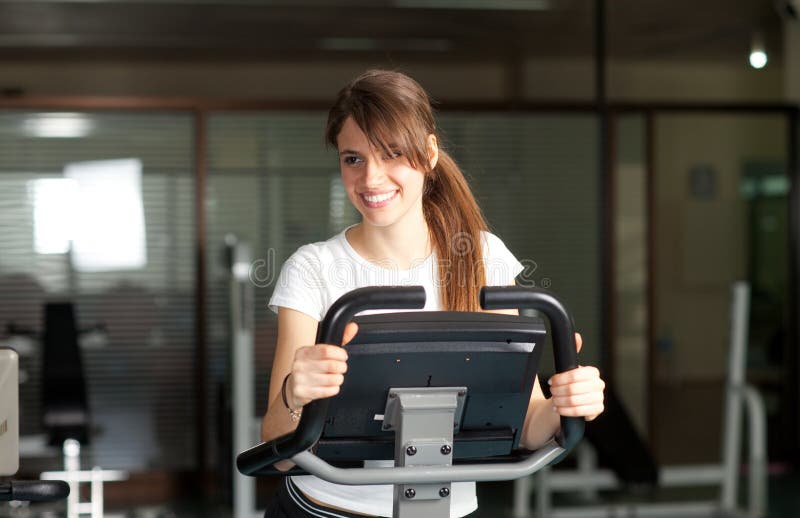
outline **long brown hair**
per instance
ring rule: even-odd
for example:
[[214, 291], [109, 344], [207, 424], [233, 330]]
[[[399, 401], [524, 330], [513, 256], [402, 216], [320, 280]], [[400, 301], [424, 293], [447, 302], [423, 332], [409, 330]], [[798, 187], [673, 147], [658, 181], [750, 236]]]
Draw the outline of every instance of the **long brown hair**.
[[[336, 148], [338, 136], [346, 119], [350, 116], [368, 138], [372, 146], [390, 155], [398, 150], [407, 158], [412, 166], [424, 172], [423, 210], [439, 266], [439, 285], [443, 309], [457, 311], [479, 311], [478, 289], [486, 283], [481, 232], [487, 229], [487, 225], [463, 174], [455, 162], [441, 146], [441, 140], [437, 133], [430, 100], [424, 89], [415, 81], [402, 73], [383, 70], [369, 70], [355, 79], [340, 91], [329, 113], [325, 134], [328, 143]], [[434, 168], [430, 168], [428, 138], [431, 134], [436, 136], [439, 147], [438, 160]]]

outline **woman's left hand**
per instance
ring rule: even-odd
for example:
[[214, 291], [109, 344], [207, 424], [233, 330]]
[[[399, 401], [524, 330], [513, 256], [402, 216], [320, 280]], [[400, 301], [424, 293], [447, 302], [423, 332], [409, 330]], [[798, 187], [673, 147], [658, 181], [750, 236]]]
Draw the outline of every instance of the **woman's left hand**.
[[[556, 374], [549, 379], [551, 395], [551, 402], [555, 411], [560, 415], [573, 417], [582, 416], [588, 421], [594, 420], [604, 411], [604, 394], [605, 382], [600, 378], [600, 374], [597, 368], [589, 366], [582, 367]], [[576, 332], [575, 336], [577, 349], [579, 353], [582, 346], [582, 336]]]

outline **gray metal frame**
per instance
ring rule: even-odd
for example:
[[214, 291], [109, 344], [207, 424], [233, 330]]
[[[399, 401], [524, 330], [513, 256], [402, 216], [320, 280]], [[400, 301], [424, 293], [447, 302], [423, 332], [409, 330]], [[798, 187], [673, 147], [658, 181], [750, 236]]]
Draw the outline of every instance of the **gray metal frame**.
[[19, 470], [19, 419], [18, 370], [19, 360], [17, 352], [12, 349], [1, 348], [0, 353], [0, 477], [13, 476]]
[[[395, 431], [395, 466], [450, 466], [452, 462], [453, 431], [462, 419], [466, 387], [457, 388], [391, 389], [388, 395], [384, 417], [383, 429]], [[451, 482], [444, 482], [437, 484], [398, 484], [394, 486], [393, 513], [394, 518], [413, 518], [417, 516], [448, 516], [450, 506]]]
[[[254, 430], [254, 421], [259, 421], [253, 416], [254, 400], [254, 335], [253, 288], [249, 278], [249, 274], [253, 256], [250, 245], [229, 234], [225, 238], [231, 260], [229, 293], [230, 301], [230, 313], [232, 409], [232, 439], [234, 451], [241, 451], [251, 445], [258, 438]], [[256, 510], [255, 480], [251, 477], [245, 476], [233, 469], [233, 518], [251, 518], [264, 514]]]
[[335, 468], [309, 451], [297, 454], [292, 459], [298, 466], [329, 482], [347, 485], [378, 484], [394, 484], [393, 517], [398, 518], [442, 518], [450, 515], [451, 482], [506, 480], [527, 475], [541, 469], [565, 451], [553, 441], [518, 463], [452, 466], [453, 434], [461, 421], [467, 390], [466, 386], [443, 388], [392, 388], [388, 393], [383, 429], [395, 431], [395, 467], [379, 468]]
[[[103, 484], [107, 482], [124, 481], [128, 479], [129, 475], [127, 471], [119, 470], [105, 470], [96, 466], [89, 470], [81, 469], [80, 460], [81, 445], [77, 440], [67, 439], [63, 445], [63, 454], [64, 470], [44, 472], [40, 474], [40, 480], [57, 481], [66, 481], [69, 486], [69, 493], [67, 497], [66, 518], [77, 518], [88, 514], [92, 518], [101, 518], [105, 517], [104, 508], [104, 499]], [[79, 483], [90, 483], [90, 495], [89, 500], [81, 501], [81, 494], [79, 488]]]

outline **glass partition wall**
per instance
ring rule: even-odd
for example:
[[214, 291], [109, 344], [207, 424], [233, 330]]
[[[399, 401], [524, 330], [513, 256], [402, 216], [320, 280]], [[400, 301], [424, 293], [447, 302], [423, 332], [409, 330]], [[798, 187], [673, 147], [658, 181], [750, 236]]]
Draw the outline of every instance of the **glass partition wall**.
[[728, 364], [731, 283], [745, 279], [751, 286], [747, 381], [759, 389], [767, 406], [771, 458], [785, 458], [791, 452], [796, 421], [796, 401], [791, 388], [796, 375], [790, 327], [797, 314], [791, 314], [789, 204], [790, 185], [788, 121], [784, 113], [698, 113], [674, 112], [657, 114], [653, 121], [653, 297], [654, 370], [651, 374], [652, 446], [658, 458], [672, 462], [705, 462], [719, 460], [724, 388]]
[[[0, 323], [3, 342], [19, 349], [23, 382], [20, 387], [21, 435], [29, 439], [43, 432], [41, 421], [41, 385], [43, 305], [52, 302], [73, 303], [79, 329], [101, 325], [101, 330], [81, 335], [80, 342], [91, 423], [90, 448], [86, 448], [87, 464], [135, 471], [193, 469], [196, 435], [193, 400], [194, 346], [194, 162], [192, 118], [187, 114], [80, 112], [0, 111]], [[22, 455], [49, 456], [48, 468], [61, 466], [60, 452], [48, 454], [23, 448]]]
[[[104, 332], [85, 334], [81, 342], [94, 427], [90, 454], [95, 464], [138, 471], [184, 471], [227, 466], [230, 379], [229, 276], [225, 245], [228, 234], [250, 244], [255, 255], [250, 278], [255, 293], [254, 431], [265, 408], [277, 321], [266, 305], [283, 261], [302, 244], [325, 239], [360, 219], [341, 187], [336, 154], [323, 143], [325, 110], [204, 111], [206, 168], [196, 167], [197, 120], [189, 111], [149, 112], [0, 110], [0, 324], [8, 328], [0, 337], [6, 344], [15, 330], [41, 332], [42, 305], [50, 301], [73, 301], [81, 328], [103, 323]], [[492, 110], [440, 112], [443, 144], [463, 168], [491, 227], [527, 267], [518, 281], [554, 290], [567, 302], [584, 337], [583, 363], [598, 364], [603, 346], [611, 347], [615, 387], [636, 425], [662, 461], [700, 461], [702, 457], [670, 446], [696, 440], [706, 452], [719, 448], [687, 434], [689, 420], [710, 424], [722, 404], [708, 403], [703, 417], [684, 407], [719, 392], [727, 328], [727, 283], [734, 278], [749, 278], [754, 286], [750, 374], [767, 395], [774, 442], [792, 446], [779, 430], [798, 430], [790, 405], [797, 402], [796, 385], [785, 381], [797, 373], [790, 318], [788, 193], [793, 181], [784, 113], [740, 115], [625, 112], [612, 115], [614, 157], [613, 206], [599, 199], [598, 120], [594, 111]], [[41, 347], [30, 339], [22, 349], [22, 435], [41, 434]], [[601, 292], [601, 255], [605, 239], [612, 239], [613, 289], [606, 300]], [[615, 306], [612, 343], [602, 344], [600, 307], [604, 302]], [[204, 237], [197, 236], [195, 188], [204, 170]], [[197, 273], [204, 273], [205, 315], [196, 323]], [[613, 235], [601, 236], [597, 217], [611, 210]], [[198, 425], [197, 393], [204, 392], [205, 426]], [[205, 271], [197, 272], [197, 250], [205, 250]], [[694, 382], [711, 368], [714, 383]], [[196, 363], [199, 347], [207, 350], [206, 365]], [[200, 438], [207, 446], [201, 463], [196, 451]]]
[[613, 213], [613, 266], [614, 270], [613, 301], [614, 308], [613, 365], [615, 393], [629, 414], [638, 433], [645, 438], [649, 435], [650, 354], [648, 328], [649, 324], [648, 304], [649, 283], [648, 242], [650, 238], [648, 223], [648, 200], [649, 182], [646, 139], [646, 118], [641, 114], [621, 114], [615, 120], [613, 127], [616, 152], [613, 177], [614, 194]]
[[732, 282], [749, 281], [752, 291], [747, 380], [761, 392], [767, 405], [770, 457], [779, 460], [791, 459], [796, 449], [797, 413], [797, 360], [792, 329], [791, 246], [789, 191], [797, 173], [792, 171], [787, 112], [782, 110], [684, 109], [675, 107], [645, 112], [634, 110], [616, 116], [614, 278], [615, 332], [612, 343], [616, 388], [638, 431], [647, 439], [656, 458], [664, 464], [708, 463], [720, 460], [725, 381], [727, 376]]

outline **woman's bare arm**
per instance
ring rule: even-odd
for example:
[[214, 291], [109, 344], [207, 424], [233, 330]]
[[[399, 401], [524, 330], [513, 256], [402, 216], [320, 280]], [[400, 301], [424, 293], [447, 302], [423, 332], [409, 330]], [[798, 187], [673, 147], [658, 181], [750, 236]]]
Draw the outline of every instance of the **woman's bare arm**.
[[281, 392], [283, 380], [291, 371], [296, 351], [303, 346], [315, 344], [318, 322], [310, 316], [298, 311], [283, 307], [279, 307], [278, 316], [278, 333], [275, 353], [271, 370], [267, 411], [262, 419], [261, 432], [261, 441], [268, 441], [286, 434], [294, 430], [297, 425], [291, 418], [288, 410], [282, 401]]
[[[296, 429], [298, 423], [291, 418], [290, 409], [298, 410], [313, 400], [330, 397], [338, 393], [347, 369], [347, 352], [337, 345], [325, 344], [315, 344], [318, 322], [304, 313], [279, 306], [278, 319], [278, 335], [276, 349], [272, 367], [267, 411], [262, 419], [261, 434], [262, 441], [268, 441], [289, 433]], [[346, 344], [357, 333], [357, 324], [349, 323], [345, 329], [342, 343]], [[275, 465], [278, 470], [288, 470], [293, 464], [289, 461], [281, 461]], [[287, 379], [284, 403], [282, 391], [283, 383]]]

